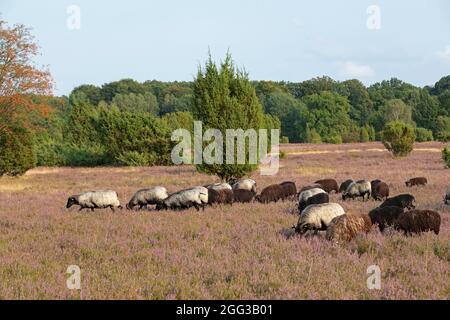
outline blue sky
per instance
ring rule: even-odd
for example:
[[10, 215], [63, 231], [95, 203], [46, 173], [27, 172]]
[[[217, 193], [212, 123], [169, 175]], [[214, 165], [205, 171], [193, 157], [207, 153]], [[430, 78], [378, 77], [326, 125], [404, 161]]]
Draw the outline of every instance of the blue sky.
[[[340, 80], [356, 78], [368, 84], [395, 77], [420, 86], [432, 84], [445, 75], [450, 74], [450, 1], [442, 0], [417, 1], [357, 0], [336, 1], [252, 0], [189, 0], [140, 1], [72, 0], [1, 0], [0, 9], [2, 19], [12, 23], [22, 23], [32, 28], [41, 49], [40, 64], [48, 65], [55, 81], [57, 94], [68, 94], [75, 86], [86, 83], [98, 85], [123, 78], [131, 78], [141, 81], [156, 79], [164, 81], [192, 80], [199, 65], [206, 59], [209, 47], [214, 58], [220, 60], [229, 48], [238, 65], [246, 68], [252, 79], [298, 81], [324, 75]], [[71, 4], [80, 7], [80, 29], [71, 30], [67, 26], [69, 15], [66, 10]], [[374, 4], [380, 9], [379, 29], [368, 29], [367, 20], [374, 17], [367, 9]]]

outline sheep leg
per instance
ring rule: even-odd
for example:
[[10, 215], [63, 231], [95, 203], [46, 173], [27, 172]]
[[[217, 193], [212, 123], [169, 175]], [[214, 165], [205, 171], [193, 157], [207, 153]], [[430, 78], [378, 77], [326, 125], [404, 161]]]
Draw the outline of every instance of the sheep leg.
[[199, 211], [199, 205], [197, 203], [193, 203], [193, 206], [197, 209], [195, 210]]
[[112, 212], [115, 212], [114, 208], [112, 207], [114, 206], [110, 206], [110, 210], [111, 208]]

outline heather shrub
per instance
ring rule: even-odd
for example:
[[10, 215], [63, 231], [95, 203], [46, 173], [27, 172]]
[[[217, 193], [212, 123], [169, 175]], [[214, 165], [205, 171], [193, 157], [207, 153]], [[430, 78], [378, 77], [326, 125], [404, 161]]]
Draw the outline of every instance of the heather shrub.
[[444, 261], [450, 262], [450, 244], [444, 241], [435, 240], [433, 244], [433, 251], [436, 256]]
[[416, 136], [414, 132], [414, 128], [410, 125], [400, 121], [394, 121], [386, 124], [381, 134], [382, 142], [388, 151], [389, 151], [396, 157], [402, 157], [406, 156], [411, 153]]

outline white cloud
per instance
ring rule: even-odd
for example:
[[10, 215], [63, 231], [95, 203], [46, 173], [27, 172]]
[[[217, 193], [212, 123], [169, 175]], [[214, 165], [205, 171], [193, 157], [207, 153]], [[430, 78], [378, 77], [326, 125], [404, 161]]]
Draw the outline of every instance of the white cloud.
[[340, 62], [339, 64], [340, 72], [343, 76], [348, 77], [353, 77], [357, 78], [364, 77], [370, 77], [375, 75], [375, 71], [368, 65], [360, 64], [350, 61], [346, 61], [344, 62]]
[[443, 51], [438, 51], [437, 54], [438, 57], [445, 60], [450, 60], [450, 45], [447, 45]]

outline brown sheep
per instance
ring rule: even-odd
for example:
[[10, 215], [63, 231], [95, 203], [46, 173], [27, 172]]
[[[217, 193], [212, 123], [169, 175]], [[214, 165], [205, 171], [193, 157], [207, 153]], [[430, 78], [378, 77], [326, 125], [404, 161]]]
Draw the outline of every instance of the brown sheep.
[[299, 194], [303, 192], [304, 191], [310, 190], [313, 189], [318, 188], [322, 189], [322, 186], [319, 184], [311, 184], [313, 185], [309, 185], [302, 187], [298, 193]]
[[416, 178], [412, 178], [405, 182], [405, 185], [409, 187], [416, 186], [418, 186], [423, 185], [423, 186], [427, 184], [427, 179], [424, 177], [414, 177]]
[[362, 232], [367, 233], [371, 230], [372, 224], [371, 220], [367, 214], [344, 214], [333, 219], [327, 228], [326, 237], [327, 240], [334, 241], [338, 243], [349, 241], [354, 238], [357, 234]]
[[414, 233], [419, 233], [429, 231], [433, 231], [437, 235], [439, 234], [441, 221], [441, 217], [439, 213], [435, 211], [429, 210], [413, 210], [400, 214], [395, 224], [395, 228], [400, 231], [403, 231], [406, 235]]
[[337, 194], [339, 191], [339, 189], [337, 181], [333, 179], [323, 179], [321, 180], [315, 181], [315, 184], [319, 184], [323, 190], [330, 194], [331, 191], [335, 191]]
[[389, 206], [381, 208], [375, 208], [369, 212], [369, 216], [373, 224], [377, 224], [382, 233], [386, 227], [390, 226], [394, 226], [395, 222], [398, 218], [403, 212], [403, 208], [395, 206]]
[[234, 199], [234, 195], [232, 190], [228, 189], [221, 189], [217, 190], [213, 189], [208, 189], [208, 204], [211, 205], [215, 203], [222, 204], [228, 204], [232, 205]]
[[244, 189], [235, 189], [234, 191], [233, 189], [234, 198], [234, 202], [247, 203], [251, 202], [252, 201], [254, 197], [254, 193], [251, 191]]
[[351, 183], [354, 182], [352, 179], [349, 179], [345, 181], [341, 183], [341, 184], [338, 191], [340, 193], [346, 191], [346, 190]]
[[284, 193], [284, 189], [281, 185], [277, 184], [272, 184], [274, 185], [270, 185], [263, 189], [259, 195], [255, 197], [255, 200], [262, 203], [276, 202], [281, 199], [283, 198]]
[[386, 183], [381, 181], [381, 182], [375, 184], [375, 186], [371, 189], [373, 199], [378, 200], [386, 200], [389, 196], [389, 187]]
[[284, 181], [286, 182], [282, 182], [280, 185], [283, 189], [283, 199], [295, 197], [295, 196], [297, 193], [297, 189], [295, 183], [296, 182], [288, 181]]

